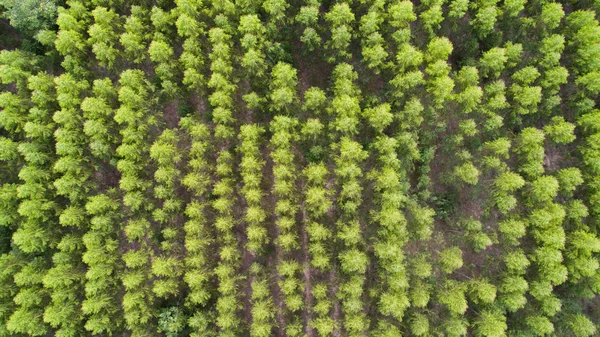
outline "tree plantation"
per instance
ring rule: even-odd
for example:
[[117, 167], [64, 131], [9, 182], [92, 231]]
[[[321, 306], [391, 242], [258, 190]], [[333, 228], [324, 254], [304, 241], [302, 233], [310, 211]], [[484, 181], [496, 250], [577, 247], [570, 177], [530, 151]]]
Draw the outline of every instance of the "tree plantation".
[[599, 1], [495, 0], [0, 0], [0, 336], [328, 337], [472, 336], [477, 337], [598, 336], [600, 329], [600, 9]]

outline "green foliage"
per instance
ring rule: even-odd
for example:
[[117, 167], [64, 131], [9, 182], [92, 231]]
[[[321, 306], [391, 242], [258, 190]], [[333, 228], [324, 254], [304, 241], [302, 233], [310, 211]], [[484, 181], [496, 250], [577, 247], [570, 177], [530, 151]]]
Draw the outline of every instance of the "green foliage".
[[494, 302], [496, 298], [496, 287], [492, 284], [485, 280], [474, 280], [471, 285], [470, 293], [471, 293], [474, 302], [477, 303], [490, 304]]
[[546, 317], [541, 315], [533, 315], [525, 318], [525, 322], [534, 334], [539, 335], [543, 335], [550, 334], [554, 332], [554, 327], [550, 320]]
[[413, 334], [417, 336], [422, 336], [428, 334], [429, 332], [430, 327], [429, 326], [429, 322], [426, 316], [422, 314], [415, 314], [412, 318], [410, 322], [410, 327]]
[[1, 15], [9, 20], [11, 25], [28, 37], [32, 38], [40, 31], [51, 28], [55, 21], [57, 16], [57, 2], [52, 0], [45, 0], [41, 1], [33, 0], [22, 1], [10, 0], [1, 0], [0, 4], [5, 10]]
[[454, 315], [459, 315], [464, 314], [468, 307], [467, 300], [465, 296], [465, 284], [452, 280], [446, 280], [444, 284], [443, 289], [438, 295], [438, 301], [442, 304], [444, 304], [449, 312]]
[[477, 185], [478, 179], [480, 172], [472, 163], [468, 162], [454, 168], [454, 176], [462, 182], [472, 185]]
[[440, 252], [438, 260], [440, 262], [442, 271], [449, 274], [463, 266], [462, 253], [459, 247], [452, 247]]
[[573, 333], [577, 337], [583, 337], [592, 336], [597, 331], [596, 327], [592, 321], [587, 317], [581, 314], [577, 314], [575, 315], [570, 315], [568, 318], [567, 323]]
[[559, 183], [557, 179], [552, 176], [543, 176], [538, 178], [532, 182], [528, 192], [530, 197], [531, 202], [541, 204], [547, 203], [557, 196], [559, 187]]
[[520, 167], [520, 171], [531, 177], [540, 176], [544, 171], [543, 167], [544, 149], [543, 144], [545, 137], [543, 131], [531, 127], [523, 129], [519, 137], [515, 151], [519, 156], [521, 164]]
[[0, 67], [0, 336], [167, 336], [218, 337], [287, 335], [398, 337], [404, 334], [419, 336], [592, 336], [597, 334], [593, 309], [599, 287], [600, 143], [600, 112], [596, 106], [600, 85], [600, 27], [593, 2], [464, 1], [460, 0], [327, 2], [271, 0], [186, 0], [128, 3], [118, 0], [48, 2], [0, 0], [3, 20]]
[[272, 78], [271, 86], [272, 93], [270, 97], [271, 101], [271, 108], [275, 111], [289, 111], [297, 101], [296, 93], [297, 79], [297, 72], [291, 65], [281, 62], [274, 66], [271, 74]]
[[479, 66], [482, 73], [484, 77], [488, 77], [495, 78], [499, 77], [508, 59], [504, 48], [495, 47], [483, 53], [482, 57], [479, 61]]
[[506, 321], [506, 317], [502, 313], [497, 310], [484, 310], [480, 315], [474, 324], [475, 328], [476, 336], [489, 337], [501, 337], [506, 335], [507, 326]]
[[181, 335], [185, 327], [186, 318], [182, 310], [178, 307], [172, 307], [161, 310], [158, 316], [158, 332], [162, 332], [168, 337], [176, 337]]
[[557, 116], [558, 117], [553, 117], [550, 123], [544, 127], [544, 133], [554, 142], [560, 144], [565, 144], [570, 143], [576, 139], [574, 133], [575, 125], [565, 121], [563, 117]]
[[331, 25], [331, 39], [325, 45], [335, 53], [333, 57], [328, 60], [332, 62], [337, 59], [345, 59], [350, 58], [351, 54], [346, 50], [349, 48], [352, 30], [350, 24], [354, 22], [355, 17], [350, 6], [346, 3], [342, 2], [342, 3], [335, 4], [325, 16], [325, 20]]

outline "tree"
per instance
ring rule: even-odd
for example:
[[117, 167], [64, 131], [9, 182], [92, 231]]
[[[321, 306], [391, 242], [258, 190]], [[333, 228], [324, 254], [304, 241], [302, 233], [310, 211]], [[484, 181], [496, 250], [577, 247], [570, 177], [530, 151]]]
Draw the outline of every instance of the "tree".
[[352, 29], [350, 25], [355, 19], [354, 13], [347, 3], [342, 2], [342, 3], [335, 4], [325, 16], [325, 20], [331, 25], [331, 39], [326, 44], [327, 48], [333, 51], [333, 55], [327, 59], [330, 63], [338, 59], [348, 59], [351, 55], [348, 51], [352, 34]]
[[506, 317], [498, 310], [484, 310], [477, 319], [474, 324], [475, 328], [476, 336], [487, 337], [501, 337], [506, 336], [507, 325], [506, 322]]
[[48, 299], [48, 293], [42, 286], [44, 274], [47, 269], [46, 262], [40, 258], [34, 258], [27, 264], [22, 267], [19, 271], [14, 273], [14, 279], [15, 283], [20, 289], [14, 296], [13, 301], [17, 306], [12, 314], [6, 322], [6, 329], [11, 333], [17, 333], [26, 334], [34, 336], [41, 336], [47, 333], [49, 327], [43, 320], [43, 301]]
[[310, 87], [305, 91], [304, 96], [304, 101], [302, 106], [303, 110], [313, 111], [312, 112], [317, 115], [321, 113], [324, 108], [326, 100], [326, 96], [324, 92], [320, 88], [316, 87]]
[[180, 335], [185, 328], [186, 318], [182, 310], [178, 307], [171, 307], [162, 309], [158, 317], [158, 332], [162, 332], [168, 337], [175, 337]]
[[450, 313], [454, 315], [460, 315], [464, 314], [468, 307], [468, 304], [465, 295], [465, 286], [464, 284], [454, 280], [446, 280], [444, 284], [443, 288], [438, 295], [438, 301], [442, 304], [444, 304]]
[[496, 298], [496, 287], [483, 278], [479, 280], [474, 280], [470, 285], [470, 291], [472, 298], [475, 303], [490, 304], [494, 302]]
[[552, 176], [541, 176], [531, 183], [530, 191], [530, 197], [532, 202], [540, 204], [548, 203], [558, 194], [559, 184], [557, 179]]
[[543, 166], [544, 151], [543, 144], [545, 137], [543, 131], [529, 127], [522, 130], [521, 134], [517, 137], [517, 145], [514, 150], [519, 156], [521, 165], [519, 170], [525, 174], [532, 177], [541, 175], [544, 171]]
[[447, 274], [449, 274], [462, 267], [463, 266], [462, 253], [459, 247], [453, 247], [446, 249], [440, 253], [438, 259], [440, 263], [442, 271]]
[[118, 55], [118, 51], [115, 47], [117, 39], [117, 35], [114, 27], [119, 25], [119, 17], [117, 14], [102, 7], [97, 7], [92, 13], [95, 23], [91, 25], [88, 31], [90, 37], [89, 41], [92, 45], [92, 50], [101, 64], [109, 69], [113, 67], [115, 61]]
[[554, 142], [560, 144], [567, 144], [575, 140], [574, 129], [575, 129], [575, 125], [564, 120], [564, 117], [560, 116], [557, 116], [552, 118], [551, 122], [544, 127], [544, 133]]
[[558, 3], [548, 3], [543, 5], [542, 10], [540, 16], [540, 21], [545, 29], [548, 31], [551, 31], [555, 29], [559, 26], [562, 19], [565, 15], [564, 11], [562, 7], [562, 4]]
[[578, 168], [574, 167], [568, 167], [570, 168], [565, 168], [558, 171], [556, 178], [558, 179], [560, 190], [565, 192], [567, 195], [571, 195], [577, 188], [579, 186], [584, 182], [581, 172]]
[[442, 1], [433, 1], [430, 6], [430, 7], [420, 13], [419, 17], [426, 31], [431, 35], [433, 35], [435, 31], [440, 28], [440, 24], [443, 20]]
[[270, 88], [272, 92], [270, 96], [271, 100], [271, 108], [275, 111], [290, 111], [291, 107], [297, 102], [296, 94], [297, 80], [297, 70], [287, 63], [280, 62], [274, 66], [271, 74], [272, 78]]
[[445, 60], [449, 57], [453, 50], [452, 42], [448, 38], [442, 37], [434, 37], [429, 43], [427, 47], [427, 51], [426, 58], [428, 62], [432, 62], [440, 60]]
[[518, 239], [522, 238], [526, 233], [526, 222], [516, 219], [506, 219], [499, 224], [499, 228], [500, 232], [504, 235], [504, 239], [508, 242], [515, 245], [518, 244]]
[[0, 0], [0, 6], [6, 10], [1, 14], [10, 21], [11, 26], [24, 33], [25, 36], [32, 38], [40, 31], [51, 28], [54, 23], [57, 16], [57, 3], [52, 0], [37, 1], [31, 0], [24, 1], [8, 0]]
[[425, 315], [417, 313], [412, 318], [410, 322], [410, 326], [412, 333], [416, 336], [422, 336], [428, 334], [430, 329], [429, 325], [429, 321]]
[[550, 334], [554, 332], [554, 327], [550, 320], [546, 317], [541, 315], [532, 315], [525, 318], [525, 321], [527, 325], [531, 330], [534, 334], [542, 335]]
[[504, 48], [495, 47], [483, 53], [483, 55], [479, 61], [479, 68], [481, 71], [483, 76], [487, 78], [495, 78], [499, 77], [508, 59]]
[[498, 10], [493, 2], [489, 5], [483, 6], [478, 9], [474, 19], [471, 22], [472, 27], [473, 25], [475, 31], [480, 39], [485, 38], [488, 34], [494, 30], [494, 27], [497, 20], [497, 16]]
[[576, 337], [583, 337], [592, 336], [597, 331], [596, 327], [592, 321], [587, 317], [582, 314], [576, 314], [572, 315], [569, 315], [567, 321], [568, 326]]
[[503, 9], [505, 13], [508, 17], [517, 17], [522, 10], [523, 12], [524, 6], [525, 8], [526, 1], [522, 0], [509, 0], [504, 2]]
[[472, 163], [468, 162], [454, 168], [454, 175], [462, 182], [473, 185], [477, 184], [479, 175], [479, 171]]
[[135, 6], [131, 6], [131, 15], [126, 20], [125, 25], [124, 23], [125, 32], [121, 34], [119, 41], [123, 47], [125, 55], [128, 59], [137, 64], [141, 63], [146, 57], [146, 53], [149, 34], [146, 32], [149, 25], [147, 11], [143, 7], [134, 5]]
[[583, 277], [592, 277], [599, 267], [598, 262], [593, 259], [593, 253], [600, 251], [600, 240], [593, 234], [583, 230], [579, 230], [568, 234], [568, 240], [566, 256], [567, 258], [567, 265], [571, 278], [575, 279], [579, 279]]
[[384, 103], [372, 108], [363, 110], [363, 115], [368, 119], [371, 124], [378, 132], [382, 132], [385, 128], [391, 124], [394, 118], [391, 112], [391, 107], [389, 103]]
[[465, 0], [452, 0], [449, 6], [450, 10], [448, 14], [449, 17], [458, 19], [459, 18], [463, 17], [466, 13], [468, 9], [468, 6], [469, 2]]

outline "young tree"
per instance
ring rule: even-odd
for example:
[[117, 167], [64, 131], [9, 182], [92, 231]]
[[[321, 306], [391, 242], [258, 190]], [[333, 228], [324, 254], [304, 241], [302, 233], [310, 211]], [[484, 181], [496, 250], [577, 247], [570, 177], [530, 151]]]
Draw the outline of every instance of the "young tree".
[[374, 246], [375, 254], [379, 261], [378, 274], [382, 280], [382, 292], [379, 298], [378, 307], [380, 313], [385, 316], [385, 321], [390, 323], [402, 321], [405, 311], [410, 304], [407, 292], [408, 282], [403, 251], [403, 247], [407, 241], [406, 220], [401, 210], [405, 203], [407, 191], [403, 187], [406, 178], [396, 151], [399, 144], [395, 139], [387, 137], [381, 131], [373, 146], [378, 156], [379, 168], [373, 170], [370, 174], [375, 182], [375, 189], [378, 202], [382, 207], [373, 212], [374, 220], [379, 224], [378, 237], [378, 243]]
[[478, 86], [479, 78], [477, 67], [462, 67], [456, 78], [456, 81], [459, 85], [460, 91], [455, 96], [454, 100], [460, 104], [463, 112], [468, 113], [472, 112], [481, 103], [483, 96], [483, 90]]
[[360, 144], [345, 136], [341, 137], [338, 147], [339, 154], [335, 158], [336, 167], [335, 172], [338, 183], [341, 187], [338, 199], [338, 204], [343, 213], [337, 224], [338, 237], [344, 241], [344, 248], [338, 255], [341, 265], [341, 269], [345, 276], [345, 280], [340, 287], [339, 291], [342, 301], [342, 309], [346, 315], [344, 325], [349, 336], [360, 336], [369, 323], [362, 310], [361, 296], [364, 282], [368, 258], [360, 244], [362, 235], [358, 215], [358, 208], [362, 202], [362, 187], [359, 179], [361, 175], [361, 163], [367, 158], [367, 153]]
[[260, 144], [262, 136], [266, 130], [255, 124], [241, 126], [239, 137], [241, 141], [239, 149], [243, 157], [240, 165], [243, 183], [242, 193], [248, 206], [245, 215], [245, 220], [248, 224], [247, 231], [248, 242], [246, 247], [253, 252], [259, 252], [265, 247], [269, 240], [267, 230], [264, 226], [266, 215], [262, 207], [262, 197], [264, 193], [261, 189], [262, 175], [262, 170], [264, 166], [264, 162], [261, 157]]
[[159, 255], [152, 261], [152, 274], [159, 279], [154, 281], [153, 290], [158, 297], [167, 298], [178, 295], [181, 287], [181, 277], [183, 273], [183, 265], [182, 261], [183, 251], [178, 243], [182, 238], [182, 234], [179, 229], [180, 215], [183, 210], [183, 202], [177, 195], [177, 183], [181, 176], [178, 166], [182, 158], [178, 147], [179, 138], [176, 130], [165, 129], [150, 148], [150, 156], [156, 164], [157, 169], [154, 174], [155, 185], [154, 190], [154, 197], [162, 202], [162, 207], [154, 210], [152, 214], [155, 221], [159, 223], [163, 239]]
[[417, 16], [415, 15], [413, 3], [409, 1], [400, 1], [394, 3], [388, 7], [388, 13], [390, 25], [397, 30], [391, 36], [398, 45], [409, 42], [410, 38], [410, 23], [416, 20]]
[[518, 155], [520, 166], [519, 171], [530, 177], [535, 177], [541, 175], [544, 171], [543, 165], [544, 151], [543, 143], [545, 138], [544, 132], [535, 128], [529, 127], [524, 129], [523, 129], [519, 136], [518, 135], [516, 146], [514, 150]]
[[274, 322], [275, 314], [272, 299], [271, 299], [267, 281], [261, 274], [254, 277], [260, 278], [260, 281], [256, 280], [252, 282], [252, 293], [251, 297], [252, 303], [252, 316], [253, 320], [250, 329], [250, 335], [254, 337], [266, 337], [271, 336], [271, 332]]
[[94, 96], [89, 96], [83, 99], [81, 106], [85, 120], [83, 126], [83, 131], [89, 138], [89, 147], [94, 157], [104, 160], [109, 160], [111, 155], [117, 146], [118, 137], [111, 131], [117, 128], [114, 119], [114, 108], [117, 102], [117, 92], [109, 78], [94, 80], [93, 87]]
[[115, 232], [118, 227], [114, 225], [119, 222], [121, 217], [118, 213], [120, 206], [115, 197], [117, 192], [113, 190], [106, 194], [100, 194], [90, 197], [85, 206], [87, 214], [91, 216], [90, 223], [90, 229], [83, 237], [83, 242], [86, 248], [81, 260], [89, 266], [86, 274], [85, 299], [82, 303], [81, 310], [88, 316], [85, 325], [85, 329], [95, 334], [108, 333], [114, 333], [122, 329], [123, 323], [122, 318], [122, 310], [119, 305], [116, 289], [122, 289], [117, 275], [120, 270], [118, 247], [118, 238]]
[[258, 15], [254, 14], [245, 15], [240, 18], [240, 24], [238, 29], [243, 35], [241, 42], [244, 53], [241, 63], [243, 67], [247, 70], [247, 77], [256, 81], [260, 79], [265, 75], [266, 69], [266, 65], [264, 61], [265, 57], [265, 36], [266, 30]]
[[462, 267], [463, 266], [462, 253], [459, 247], [452, 247], [447, 249], [446, 249], [439, 254], [439, 259], [441, 269], [444, 273], [449, 274]]
[[274, 163], [273, 173], [274, 181], [272, 192], [275, 196], [277, 201], [275, 206], [276, 224], [279, 229], [280, 233], [275, 242], [282, 250], [284, 254], [278, 266], [278, 271], [281, 276], [279, 286], [285, 295], [286, 313], [293, 317], [292, 321], [286, 328], [286, 334], [293, 336], [299, 336], [301, 332], [301, 324], [297, 313], [304, 305], [301, 294], [301, 284], [299, 280], [300, 266], [295, 260], [292, 254], [299, 247], [298, 230], [296, 220], [296, 214], [298, 210], [296, 195], [296, 182], [297, 176], [295, 163], [297, 159], [293, 150], [293, 143], [299, 139], [298, 130], [299, 123], [297, 119], [285, 116], [275, 116], [270, 125], [271, 136], [270, 143], [272, 147], [271, 156]]
[[58, 103], [61, 109], [54, 114], [53, 119], [57, 124], [59, 128], [54, 132], [56, 151], [58, 158], [53, 167], [58, 177], [54, 182], [57, 194], [68, 198], [69, 202], [68, 206], [59, 213], [59, 223], [68, 230], [57, 245], [58, 251], [53, 255], [54, 264], [43, 279], [44, 286], [52, 290], [52, 303], [46, 308], [44, 320], [57, 329], [57, 334], [70, 336], [83, 332], [83, 318], [80, 305], [76, 298], [83, 295], [84, 274], [81, 262], [83, 253], [82, 240], [83, 232], [87, 229], [84, 225], [87, 221], [84, 208], [86, 196], [90, 189], [89, 180], [91, 168], [82, 155], [85, 147], [81, 114], [79, 110], [82, 92], [88, 88], [89, 84], [85, 81], [77, 81], [69, 74], [64, 74], [55, 79]]
[[148, 27], [150, 26], [149, 17], [147, 10], [141, 6], [133, 5], [135, 6], [131, 6], [131, 15], [126, 20], [124, 26], [125, 32], [122, 33], [119, 39], [120, 44], [123, 46], [124, 55], [126, 59], [137, 64], [142, 63], [147, 57], [147, 46], [149, 39]]
[[48, 333], [49, 327], [43, 319], [44, 311], [44, 301], [47, 301], [49, 297], [48, 290], [43, 288], [43, 279], [45, 274], [49, 267], [43, 258], [37, 257], [27, 263], [22, 265], [18, 272], [14, 272], [14, 282], [19, 287], [19, 291], [15, 294], [13, 300], [16, 305], [15, 309], [6, 322], [6, 328], [10, 334], [25, 334], [33, 336], [42, 336]]
[[211, 76], [208, 82], [208, 87], [214, 90], [209, 97], [209, 103], [214, 107], [213, 116], [213, 120], [217, 125], [215, 131], [215, 137], [225, 140], [233, 138], [234, 132], [231, 125], [234, 120], [232, 116], [233, 101], [232, 95], [236, 88], [231, 82], [231, 74], [233, 70], [230, 53], [231, 47], [231, 36], [221, 28], [216, 27], [209, 30], [209, 37], [212, 47], [212, 52], [209, 56], [211, 63], [210, 68], [212, 72]]
[[318, 24], [319, 18], [319, 8], [321, 4], [319, 1], [314, 0], [306, 2], [306, 5], [302, 6], [295, 18], [295, 21], [303, 27], [303, 32], [300, 40], [303, 44], [303, 48], [306, 48], [307, 51], [311, 52], [318, 48], [322, 42], [322, 38], [320, 34], [322, 29], [320, 29]]
[[185, 212], [187, 221], [184, 225], [185, 237], [186, 256], [184, 260], [186, 269], [184, 278], [190, 290], [186, 300], [193, 305], [206, 305], [211, 295], [208, 283], [211, 278], [209, 259], [207, 249], [212, 240], [208, 227], [206, 217], [206, 200], [210, 183], [209, 175], [210, 171], [207, 162], [207, 156], [210, 149], [210, 135], [208, 127], [186, 116], [179, 122], [183, 129], [189, 132], [191, 140], [191, 145], [189, 153], [187, 174], [183, 178], [181, 182], [193, 195], [190, 202], [186, 205]]
[[120, 28], [120, 18], [114, 11], [101, 7], [97, 7], [92, 12], [94, 23], [88, 30], [89, 36], [89, 42], [92, 46], [92, 50], [100, 64], [101, 65], [111, 69], [113, 68], [119, 52], [116, 47], [118, 36], [116, 31]]
[[451, 98], [451, 95], [454, 88], [454, 81], [449, 77], [450, 67], [447, 60], [453, 49], [452, 43], [446, 38], [442, 38], [436, 37], [428, 44], [425, 58], [428, 64], [425, 71], [429, 77], [426, 81], [427, 92], [433, 96], [433, 105], [437, 108], [441, 108], [445, 102]]
[[507, 326], [506, 319], [505, 315], [498, 310], [484, 310], [480, 315], [474, 323], [475, 327], [476, 336], [487, 337], [501, 337], [506, 335]]
[[505, 65], [508, 60], [505, 49], [501, 48], [495, 47], [491, 49], [483, 53], [483, 54], [479, 61], [479, 67], [478, 67], [481, 71], [483, 76], [487, 78], [498, 78], [504, 69]]
[[217, 198], [211, 203], [216, 213], [215, 225], [217, 232], [216, 238], [220, 246], [219, 254], [221, 258], [214, 271], [219, 283], [219, 297], [217, 300], [217, 313], [216, 324], [224, 335], [235, 335], [240, 329], [240, 321], [236, 314], [240, 308], [239, 299], [239, 291], [236, 284], [240, 277], [235, 275], [238, 265], [240, 256], [234, 232], [235, 221], [232, 214], [233, 196], [233, 181], [232, 176], [233, 156], [229, 150], [221, 150], [217, 159], [216, 173], [219, 179], [213, 186], [213, 193]]
[[334, 84], [334, 97], [328, 112], [334, 115], [334, 121], [330, 124], [336, 132], [342, 135], [353, 135], [358, 133], [359, 118], [361, 111], [359, 99], [360, 91], [354, 82], [358, 76], [351, 65], [345, 63], [341, 63], [336, 66], [333, 72]]
[[379, 74], [382, 69], [386, 66], [385, 62], [388, 56], [382, 35], [381, 36], [380, 27], [383, 23], [384, 19], [383, 14], [383, 8], [378, 3], [374, 3], [370, 8], [368, 13], [361, 18], [360, 23], [360, 27], [362, 50], [362, 54], [369, 68], [373, 69], [376, 74]]
[[340, 2], [342, 3], [335, 4], [325, 16], [325, 20], [330, 24], [331, 38], [326, 43], [326, 48], [331, 51], [332, 55], [327, 58], [327, 61], [331, 63], [342, 60], [348, 59], [352, 56], [349, 51], [349, 47], [352, 36], [352, 29], [351, 24], [355, 21], [355, 16], [350, 7], [346, 2]]
[[426, 8], [420, 13], [419, 17], [425, 29], [430, 36], [434, 36], [436, 31], [440, 29], [440, 25], [444, 18], [443, 15], [442, 5], [444, 4], [444, 0], [436, 0], [432, 1], [427, 1]]
[[151, 93], [153, 89], [147, 81], [142, 70], [130, 70], [123, 71], [120, 77], [119, 82], [121, 86], [118, 93], [118, 99], [121, 104], [114, 116], [114, 120], [123, 127], [120, 131], [123, 138], [121, 144], [117, 149], [119, 160], [116, 166], [121, 173], [120, 188], [124, 191], [123, 205], [130, 209], [131, 214], [124, 228], [127, 241], [135, 244], [122, 257], [126, 269], [122, 276], [125, 293], [122, 300], [125, 321], [128, 328], [132, 330], [133, 336], [142, 336], [155, 331], [152, 308], [154, 300], [154, 295], [151, 290], [151, 262], [152, 251], [148, 239], [154, 235], [148, 219], [154, 207], [148, 190], [152, 185], [147, 170], [149, 163], [150, 148], [147, 130], [155, 123], [155, 118], [151, 111], [153, 100]]
[[[23, 183], [17, 188], [17, 197], [21, 199], [18, 209], [18, 213], [23, 219], [12, 237], [13, 243], [26, 253], [41, 253], [56, 245], [58, 240], [58, 220], [56, 213], [58, 206], [55, 200], [55, 193], [51, 187], [52, 182], [55, 177], [52, 167], [56, 158], [52, 147], [53, 143], [52, 132], [56, 128], [51, 119], [53, 111], [57, 109], [53, 79], [44, 72], [34, 76], [29, 77], [28, 86], [31, 92], [33, 106], [29, 111], [24, 127], [26, 139], [18, 145], [18, 150], [25, 162], [18, 174]], [[45, 129], [45, 132], [37, 132]]]
[[332, 201], [330, 199], [331, 191], [326, 187], [328, 170], [324, 163], [311, 163], [303, 170], [307, 180], [305, 187], [304, 195], [307, 213], [311, 222], [307, 227], [307, 231], [309, 235], [309, 251], [311, 255], [311, 263], [313, 267], [325, 271], [330, 269], [331, 265], [331, 258], [327, 248], [327, 242], [332, 238], [332, 231], [321, 222], [327, 218], [327, 213], [332, 205]]
[[496, 1], [477, 1], [473, 3], [473, 6], [476, 11], [475, 16], [470, 23], [478, 37], [482, 39], [489, 35], [494, 29], [495, 23], [496, 23], [499, 10], [496, 6]]
[[317, 317], [309, 323], [318, 333], [319, 337], [328, 337], [333, 335], [333, 331], [338, 328], [338, 324], [330, 317], [330, 313], [332, 306], [326, 283], [320, 283], [313, 286], [312, 290], [312, 294], [316, 301], [313, 310]]

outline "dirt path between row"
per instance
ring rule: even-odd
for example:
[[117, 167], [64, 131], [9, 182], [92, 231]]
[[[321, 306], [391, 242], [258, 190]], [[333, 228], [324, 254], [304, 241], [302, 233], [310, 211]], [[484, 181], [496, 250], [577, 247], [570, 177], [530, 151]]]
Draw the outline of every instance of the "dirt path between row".
[[302, 224], [301, 228], [302, 240], [303, 267], [303, 271], [305, 283], [304, 294], [304, 301], [305, 309], [303, 312], [303, 317], [305, 329], [305, 333], [307, 337], [315, 337], [314, 329], [309, 325], [312, 320], [312, 293], [311, 278], [312, 272], [310, 264], [308, 248], [309, 246], [308, 234], [306, 228], [308, 224], [308, 216], [306, 212], [304, 202], [301, 203], [302, 217]]

